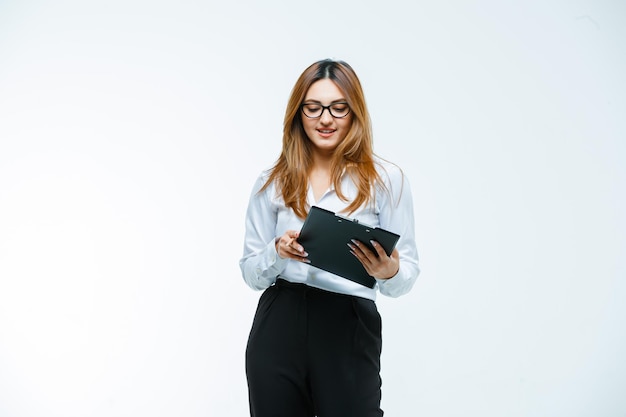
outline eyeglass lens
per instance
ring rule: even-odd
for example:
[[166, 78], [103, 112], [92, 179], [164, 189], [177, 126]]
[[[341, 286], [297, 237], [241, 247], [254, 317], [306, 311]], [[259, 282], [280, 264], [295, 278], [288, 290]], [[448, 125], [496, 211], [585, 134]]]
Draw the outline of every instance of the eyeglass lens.
[[305, 115], [310, 118], [316, 118], [320, 117], [325, 109], [328, 109], [332, 117], [338, 118], [342, 118], [346, 116], [350, 111], [348, 104], [343, 102], [339, 103], [334, 103], [328, 106], [323, 106], [317, 103], [305, 103], [302, 105], [302, 109]]

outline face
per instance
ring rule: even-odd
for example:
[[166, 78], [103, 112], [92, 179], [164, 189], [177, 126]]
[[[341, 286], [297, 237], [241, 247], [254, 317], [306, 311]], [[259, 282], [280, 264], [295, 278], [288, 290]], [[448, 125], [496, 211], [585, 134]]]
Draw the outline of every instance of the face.
[[[317, 118], [309, 118], [301, 111], [302, 122], [306, 134], [311, 141], [317, 151], [328, 153], [332, 152], [343, 140], [350, 128], [352, 121], [352, 113], [342, 118], [333, 117], [330, 113], [328, 109], [324, 109], [322, 115]], [[345, 103], [346, 99], [335, 83], [329, 79], [321, 79], [312, 84], [305, 96], [303, 104], [311, 104], [311, 108], [322, 106], [330, 106], [336, 103], [340, 103], [333, 107], [334, 114], [340, 114], [341, 107], [341, 103]], [[335, 107], [338, 111], [334, 111]]]

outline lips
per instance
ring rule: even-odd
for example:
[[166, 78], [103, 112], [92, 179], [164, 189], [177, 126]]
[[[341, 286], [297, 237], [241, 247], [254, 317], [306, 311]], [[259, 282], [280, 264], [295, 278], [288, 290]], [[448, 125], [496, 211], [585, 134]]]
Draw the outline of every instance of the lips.
[[318, 133], [323, 137], [328, 137], [332, 135], [336, 130], [337, 129], [317, 129]]

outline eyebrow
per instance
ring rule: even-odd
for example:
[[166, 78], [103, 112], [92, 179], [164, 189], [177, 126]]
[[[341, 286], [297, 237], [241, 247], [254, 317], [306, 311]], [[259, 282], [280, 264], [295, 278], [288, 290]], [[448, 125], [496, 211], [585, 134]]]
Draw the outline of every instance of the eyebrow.
[[[322, 105], [321, 104], [323, 103], [321, 101], [312, 99], [308, 99], [303, 102], [303, 104], [313, 104], [313, 103]], [[334, 104], [343, 103], [347, 103], [346, 99], [342, 98], [332, 101], [331, 101], [330, 105]]]

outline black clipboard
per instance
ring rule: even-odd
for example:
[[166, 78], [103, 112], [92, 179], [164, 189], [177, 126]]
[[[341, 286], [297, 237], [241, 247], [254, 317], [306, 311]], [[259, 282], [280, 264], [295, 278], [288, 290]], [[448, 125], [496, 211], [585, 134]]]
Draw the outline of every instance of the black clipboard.
[[372, 227], [338, 215], [328, 210], [312, 206], [301, 230], [297, 241], [304, 247], [311, 265], [371, 288], [375, 286], [376, 280], [368, 274], [360, 262], [350, 251], [347, 245], [353, 239], [359, 240], [375, 253], [375, 249], [371, 245], [370, 240], [374, 240], [381, 244], [387, 254], [391, 254], [400, 236], [389, 231], [376, 227]]

